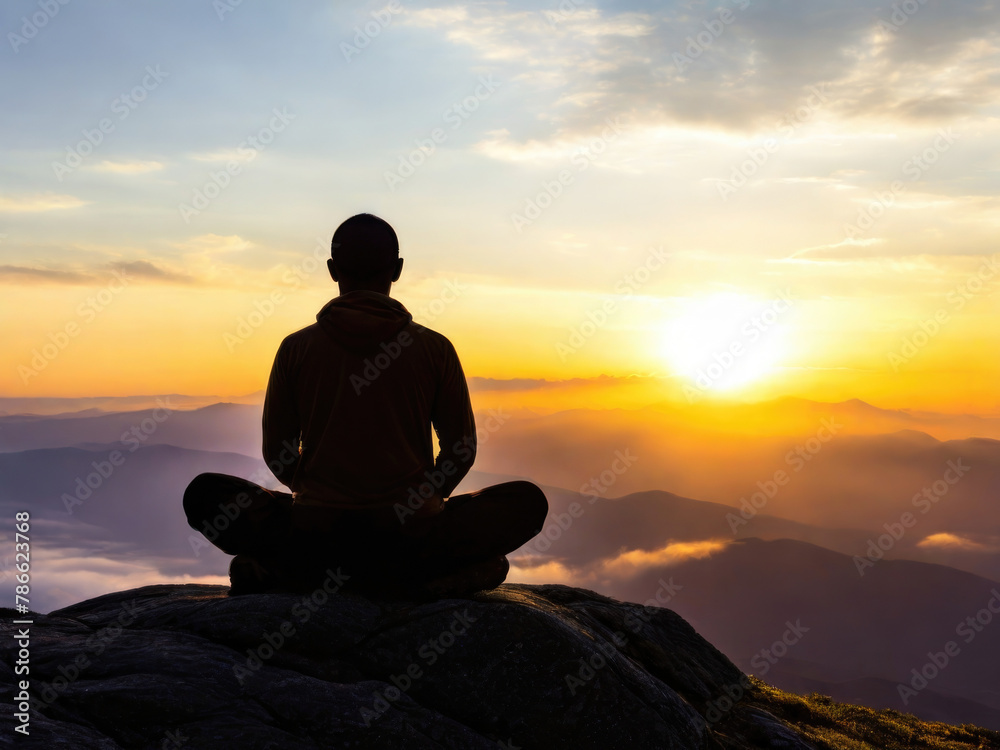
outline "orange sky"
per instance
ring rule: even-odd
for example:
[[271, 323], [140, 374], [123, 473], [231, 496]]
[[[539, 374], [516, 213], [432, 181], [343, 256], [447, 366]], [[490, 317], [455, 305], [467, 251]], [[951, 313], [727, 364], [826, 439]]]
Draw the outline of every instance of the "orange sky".
[[[280, 338], [309, 322], [334, 291], [322, 263], [333, 228], [353, 212], [374, 211], [396, 226], [407, 266], [394, 292], [422, 322], [452, 338], [471, 377], [564, 379], [640, 375], [660, 378], [642, 397], [606, 394], [598, 404], [796, 395], [825, 401], [858, 397], [883, 406], [994, 413], [1000, 362], [996, 180], [998, 24], [967, 9], [923, 6], [902, 26], [888, 27], [881, 6], [856, 2], [834, 8], [821, 24], [795, 9], [775, 20], [765, 4], [734, 3], [730, 22], [696, 55], [688, 47], [714, 13], [701, 5], [641, 4], [627, 11], [597, 5], [558, 15], [511, 5], [405, 5], [357, 58], [338, 47], [367, 16], [363, 9], [241, 7], [224, 19], [195, 20], [170, 7], [144, 14], [120, 9], [132, 43], [74, 31], [111, 23], [98, 9], [70, 24], [67, 13], [10, 57], [12, 74], [0, 86], [21, 104], [3, 126], [6, 171], [0, 178], [0, 396], [19, 397], [179, 393], [237, 395], [261, 389]], [[254, 52], [263, 40], [297, 50], [295, 58], [262, 61]]]

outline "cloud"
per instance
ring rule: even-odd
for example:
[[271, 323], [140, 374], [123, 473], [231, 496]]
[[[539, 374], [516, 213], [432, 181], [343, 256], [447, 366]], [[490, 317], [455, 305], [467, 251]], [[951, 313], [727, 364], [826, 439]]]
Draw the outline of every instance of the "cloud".
[[468, 378], [470, 390], [476, 392], [515, 392], [536, 391], [541, 389], [558, 390], [569, 388], [584, 388], [595, 387], [599, 388], [614, 387], [622, 384], [631, 385], [641, 385], [662, 383], [661, 379], [655, 376], [643, 376], [637, 375], [615, 376], [603, 374], [596, 376], [566, 379], [522, 378], [502, 379], [478, 376], [472, 376]]
[[404, 25], [443, 30], [448, 40], [475, 48], [478, 54], [489, 60], [522, 60], [534, 67], [545, 65], [551, 58], [540, 53], [539, 46], [546, 39], [556, 43], [551, 50], [557, 54], [572, 54], [575, 68], [592, 72], [615, 69], [616, 64], [609, 55], [595, 54], [587, 56], [572, 52], [565, 42], [572, 39], [594, 43], [591, 53], [600, 52], [598, 43], [608, 38], [634, 38], [649, 35], [654, 27], [648, 14], [625, 11], [607, 19], [596, 9], [579, 9], [574, 12], [561, 14], [548, 9], [513, 10], [505, 3], [485, 3], [471, 7], [463, 5], [421, 9], [409, 12], [403, 18]]
[[161, 268], [148, 261], [141, 260], [135, 261], [111, 264], [111, 267], [132, 276], [171, 283], [188, 284], [198, 283], [197, 279], [187, 274], [172, 271]]
[[237, 235], [220, 235], [209, 233], [190, 238], [174, 245], [179, 249], [200, 254], [205, 253], [232, 253], [241, 252], [255, 246], [251, 242]]
[[558, 561], [548, 561], [543, 563], [532, 565], [524, 558], [512, 559], [507, 581], [513, 583], [540, 584], [548, 584], [559, 583], [569, 585], [579, 585], [583, 579], [580, 573]]
[[188, 156], [193, 160], [200, 162], [214, 163], [239, 162], [249, 162], [256, 156], [257, 152], [253, 149], [245, 148], [222, 148], [212, 151], [193, 153]]
[[106, 557], [92, 550], [46, 549], [47, 565], [53, 576], [53, 584], [45, 588], [33, 607], [44, 612], [111, 592], [128, 590], [150, 585], [191, 583], [229, 586], [228, 576], [216, 575], [169, 575], [160, 570], [155, 561], [132, 558], [125, 560], [117, 560]]
[[[847, 0], [818, 9], [809, 3], [764, 3], [730, 0], [715, 8], [705, 5], [660, 9], [646, 13], [622, 12], [603, 4], [569, 11], [525, 9], [508, 3], [447, 4], [406, 14], [403, 23], [441, 33], [449, 43], [466, 48], [474, 56], [497, 64], [497, 75], [520, 84], [526, 106], [538, 101], [546, 119], [511, 129], [516, 140], [571, 139], [574, 133], [589, 132], [608, 116], [625, 115], [645, 128], [666, 124], [696, 125], [738, 132], [752, 132], [777, 123], [776, 113], [794, 113], [815, 86], [830, 84], [822, 109], [842, 119], [879, 118], [917, 125], [951, 120], [992, 105], [1000, 91], [1000, 49], [997, 45], [1000, 17], [983, 0], [958, 0], [952, 3], [919, 5], [915, 12], [893, 20], [894, 6], [874, 0]], [[514, 151], [493, 142], [484, 150], [495, 157]]]
[[206, 283], [215, 286], [230, 288], [270, 289], [275, 286], [276, 258], [272, 249], [260, 246], [238, 235], [222, 235], [207, 233], [171, 243], [173, 247], [180, 251], [179, 262], [193, 274]]
[[513, 391], [532, 390], [545, 387], [554, 384], [547, 380], [534, 378], [526, 378], [500, 379], [477, 376], [468, 377], [470, 391]]
[[594, 559], [580, 565], [574, 565], [563, 560], [544, 556], [511, 556], [511, 572], [508, 580], [525, 583], [565, 583], [575, 585], [606, 585], [610, 579], [629, 579], [649, 569], [674, 565], [693, 559], [702, 559], [723, 550], [731, 540], [706, 539], [698, 541], [672, 542], [661, 548], [652, 550], [636, 549], [621, 552], [612, 558]]
[[108, 172], [116, 174], [132, 175], [145, 173], [162, 170], [164, 166], [161, 162], [153, 161], [129, 161], [117, 162], [105, 160], [92, 167], [95, 171]]
[[88, 274], [79, 272], [11, 265], [0, 265], [0, 280], [17, 283], [22, 282], [69, 284], [88, 284], [92, 282], [92, 277]]
[[880, 257], [881, 254], [877, 248], [885, 243], [884, 238], [876, 237], [872, 238], [858, 239], [849, 238], [837, 243], [803, 248], [782, 259], [770, 259], [766, 262], [784, 263], [793, 262], [812, 262], [816, 260], [836, 260]]
[[0, 195], [0, 212], [11, 213], [30, 213], [77, 208], [86, 205], [87, 202], [70, 195], [49, 194], [37, 194], [35, 195], [6, 196]]
[[140, 260], [125, 262], [113, 262], [100, 267], [85, 269], [60, 269], [12, 265], [0, 265], [0, 283], [18, 283], [57, 284], [87, 286], [106, 284], [109, 279], [109, 272], [116, 270], [128, 275], [149, 280], [169, 283], [190, 284], [199, 283], [193, 276], [164, 269], [148, 261]]
[[[136, 279], [152, 283], [273, 290], [288, 267], [275, 263], [275, 253], [268, 248], [257, 245], [237, 235], [220, 235], [208, 233], [171, 244], [174, 250], [165, 252], [166, 258], [126, 259], [135, 255], [153, 255], [149, 250], [128, 246], [97, 245], [93, 246], [72, 245], [74, 250], [83, 249], [76, 257], [82, 258], [66, 268], [51, 260], [44, 264], [30, 261], [0, 265], [0, 283], [34, 283], [78, 285], [99, 285], [107, 283], [110, 271], [122, 272]], [[29, 247], [23, 251], [22, 257], [29, 257], [33, 250]], [[53, 257], [58, 249], [50, 249], [49, 258]], [[317, 269], [326, 266], [316, 261]]]
[[649, 551], [640, 549], [623, 552], [614, 558], [602, 561], [601, 566], [605, 573], [622, 578], [632, 577], [646, 569], [676, 564], [691, 559], [702, 559], [724, 549], [728, 542], [722, 540], [710, 539], [700, 541], [670, 543], [659, 549]]
[[919, 542], [917, 546], [926, 549], [932, 549], [955, 550], [988, 553], [1000, 552], [1000, 544], [988, 544], [975, 541], [970, 538], [947, 532], [943, 532], [930, 535]]

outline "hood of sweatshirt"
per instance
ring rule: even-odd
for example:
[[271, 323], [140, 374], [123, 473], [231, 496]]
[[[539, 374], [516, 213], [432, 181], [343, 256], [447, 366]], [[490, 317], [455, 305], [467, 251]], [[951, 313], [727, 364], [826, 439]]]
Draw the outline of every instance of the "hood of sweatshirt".
[[385, 295], [363, 289], [343, 294], [330, 301], [317, 313], [317, 321], [323, 331], [344, 348], [356, 352], [366, 352], [393, 338], [412, 321], [412, 316], [400, 302]]

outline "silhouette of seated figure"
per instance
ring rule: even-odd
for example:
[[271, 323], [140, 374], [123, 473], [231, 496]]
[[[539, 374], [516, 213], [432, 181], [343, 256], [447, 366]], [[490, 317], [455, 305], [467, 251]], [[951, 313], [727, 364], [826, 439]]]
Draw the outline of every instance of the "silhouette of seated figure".
[[[316, 322], [286, 337], [277, 351], [267, 387], [263, 413], [263, 455], [269, 469], [292, 493], [267, 490], [248, 480], [216, 473], [199, 474], [187, 487], [183, 503], [189, 524], [226, 553], [235, 555], [229, 570], [233, 594], [272, 590], [308, 590], [338, 571], [349, 586], [420, 596], [460, 595], [500, 585], [510, 569], [506, 556], [541, 531], [548, 506], [543, 492], [531, 482], [513, 481], [457, 496], [451, 494], [473, 465], [477, 447], [476, 430], [467, 383], [455, 349], [446, 337], [414, 322], [403, 305], [387, 295], [403, 269], [396, 234], [387, 222], [366, 213], [347, 219], [334, 233], [328, 268], [341, 293], [319, 311]], [[432, 427], [440, 450], [434, 457]]]

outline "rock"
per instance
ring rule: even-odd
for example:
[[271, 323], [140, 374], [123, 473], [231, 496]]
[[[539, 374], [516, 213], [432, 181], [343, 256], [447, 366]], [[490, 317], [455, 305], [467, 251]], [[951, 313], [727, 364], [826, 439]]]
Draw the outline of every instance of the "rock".
[[[311, 594], [258, 594], [229, 598], [225, 586], [159, 585], [106, 595], [34, 618], [30, 638], [30, 676], [36, 699], [30, 726], [32, 746], [51, 748], [353, 748], [497, 748], [600, 750], [611, 748], [810, 748], [800, 735], [781, 719], [753, 705], [749, 680], [673, 611], [616, 601], [584, 590], [562, 586], [509, 584], [465, 599], [418, 602], [371, 599], [339, 590], [333, 578]], [[7, 727], [13, 726], [16, 647], [5, 631], [1, 667]], [[8, 729], [0, 742], [20, 745]], [[11, 613], [6, 610], [2, 629], [11, 631]]]

